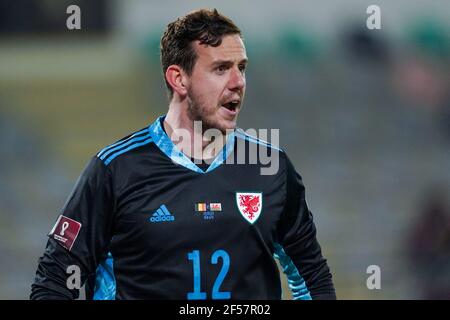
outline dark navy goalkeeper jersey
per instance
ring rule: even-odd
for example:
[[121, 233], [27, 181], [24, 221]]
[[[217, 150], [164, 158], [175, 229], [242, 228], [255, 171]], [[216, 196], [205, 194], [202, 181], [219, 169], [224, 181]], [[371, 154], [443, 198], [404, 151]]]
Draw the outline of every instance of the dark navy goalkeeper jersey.
[[[209, 166], [198, 166], [175, 147], [164, 131], [162, 124], [164, 117], [160, 117], [151, 125], [105, 148], [93, 157], [78, 180], [52, 230], [44, 253], [39, 262], [30, 297], [34, 299], [75, 299], [80, 291], [66, 285], [71, 274], [69, 266], [78, 266], [81, 273], [81, 284], [86, 283], [86, 298], [91, 299], [281, 299], [281, 285], [276, 258], [286, 273], [294, 299], [334, 299], [335, 295], [331, 274], [316, 237], [316, 229], [305, 199], [305, 190], [301, 178], [283, 151], [251, 136], [238, 129], [228, 136], [226, 145]], [[275, 174], [263, 175], [261, 169], [268, 166], [258, 159], [262, 149], [273, 158], [278, 157], [279, 167]], [[246, 161], [242, 165], [242, 153]]]

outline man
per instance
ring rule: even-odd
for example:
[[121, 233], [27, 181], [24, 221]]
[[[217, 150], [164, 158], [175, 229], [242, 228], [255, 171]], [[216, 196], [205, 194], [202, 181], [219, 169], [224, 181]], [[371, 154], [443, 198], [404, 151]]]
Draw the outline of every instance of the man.
[[[79, 179], [51, 232], [44, 255], [40, 259], [31, 294], [31, 299], [72, 299], [78, 297], [78, 291], [67, 285], [73, 265], [81, 269], [81, 283], [86, 283], [88, 299], [281, 299], [281, 288], [279, 274], [274, 257], [278, 258], [286, 273], [295, 299], [335, 299], [335, 294], [329, 269], [316, 239], [316, 230], [305, 200], [305, 191], [301, 179], [283, 151], [236, 129], [236, 120], [241, 108], [246, 86], [245, 75], [247, 57], [239, 28], [230, 20], [216, 11], [198, 10], [170, 23], [161, 40], [161, 61], [170, 100], [168, 113], [149, 126], [101, 150], [90, 162]], [[275, 174], [261, 175], [261, 162], [249, 163], [255, 146], [266, 149], [272, 156], [279, 157], [279, 167]], [[221, 132], [212, 142], [205, 134], [209, 128]], [[239, 156], [238, 148], [244, 148], [244, 157]]]

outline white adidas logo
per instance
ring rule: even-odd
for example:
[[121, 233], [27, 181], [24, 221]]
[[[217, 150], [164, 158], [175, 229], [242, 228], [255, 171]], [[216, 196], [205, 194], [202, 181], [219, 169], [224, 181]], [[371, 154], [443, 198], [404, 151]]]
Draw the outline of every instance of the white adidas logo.
[[150, 218], [150, 222], [154, 223], [159, 222], [168, 222], [173, 221], [176, 219], [175, 218], [169, 211], [165, 205], [163, 203], [157, 210]]

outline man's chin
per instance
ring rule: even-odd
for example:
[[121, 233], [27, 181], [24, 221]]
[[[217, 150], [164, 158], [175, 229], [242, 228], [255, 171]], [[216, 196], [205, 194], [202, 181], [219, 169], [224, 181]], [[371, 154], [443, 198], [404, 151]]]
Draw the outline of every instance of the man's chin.
[[205, 131], [209, 129], [216, 129], [222, 132], [222, 134], [226, 134], [228, 130], [229, 131], [233, 131], [236, 127], [237, 123], [236, 122], [237, 119], [230, 120], [226, 119], [218, 119], [213, 121], [209, 120], [203, 121], [202, 124], [203, 131]]
[[228, 131], [232, 131], [236, 129], [236, 120], [231, 120], [233, 121], [227, 120], [226, 121], [222, 121], [218, 126], [217, 129], [221, 131], [224, 134], [228, 133], [226, 132]]

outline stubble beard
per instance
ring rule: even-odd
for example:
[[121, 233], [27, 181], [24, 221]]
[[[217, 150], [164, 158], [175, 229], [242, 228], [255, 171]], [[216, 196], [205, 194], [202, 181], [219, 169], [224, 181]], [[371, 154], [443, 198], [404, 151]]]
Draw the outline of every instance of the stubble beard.
[[214, 116], [212, 112], [208, 113], [207, 108], [204, 107], [202, 101], [200, 101], [190, 87], [188, 90], [187, 103], [188, 101], [188, 116], [190, 120], [194, 123], [194, 121], [201, 121], [202, 129], [202, 134], [209, 129], [219, 129], [223, 134], [227, 133], [225, 129], [220, 127], [219, 123], [210, 118]]

